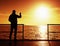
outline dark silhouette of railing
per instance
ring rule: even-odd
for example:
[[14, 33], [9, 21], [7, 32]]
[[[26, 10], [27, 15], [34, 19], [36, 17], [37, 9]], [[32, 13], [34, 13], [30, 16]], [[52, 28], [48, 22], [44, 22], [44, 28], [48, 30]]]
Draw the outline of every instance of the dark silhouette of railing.
[[[10, 33], [10, 24], [0, 24], [0, 34], [4, 33], [8, 34], [6, 33]], [[22, 33], [22, 40], [24, 40], [24, 24], [18, 24], [17, 29], [19, 25], [20, 26], [23, 28], [19, 29], [23, 31], [17, 31], [17, 33]], [[6, 39], [2, 39], [0, 40], [4, 40]]]
[[[52, 41], [56, 40], [56, 41], [60, 40], [60, 39], [55, 39], [56, 36], [54, 34], [54, 38], [52, 39], [50, 39], [50, 33], [55, 34], [57, 34], [55, 33], [59, 34], [60, 32], [50, 32], [49, 29], [50, 27], [48, 26], [53, 25], [60, 25], [60, 24], [47, 24], [47, 39], [42, 40], [44, 39], [30, 39], [32, 40], [28, 39], [25, 39], [24, 36], [24, 24], [18, 24], [18, 26], [22, 25], [22, 31], [18, 31], [17, 33], [22, 33], [22, 40], [29, 41], [48, 41], [46, 40]], [[0, 29], [4, 26], [3, 25], [9, 26], [8, 25], [10, 26], [10, 24], [0, 24]], [[9, 31], [2, 31], [0, 30], [0, 33], [9, 33]], [[4, 40], [3, 38], [2, 40]], [[2, 26], [2, 27], [1, 28], [1, 26]], [[10, 28], [11, 27], [9, 27], [9, 28]]]
[[[49, 33], [47, 35], [48, 35], [48, 40], [55, 41], [56, 40], [56, 41], [60, 41], [60, 39], [57, 39], [59, 35], [57, 37], [57, 34], [60, 34], [59, 28], [60, 29], [59, 25], [60, 26], [60, 24], [47, 24], [47, 32]], [[53, 38], [51, 39], [50, 34], [53, 34]], [[51, 27], [54, 27], [51, 29]], [[53, 31], [53, 28], [54, 28], [54, 31]], [[55, 29], [58, 29], [57, 31]], [[50, 26], [52, 26], [50, 27]], [[57, 27], [56, 27], [57, 26]], [[50, 29], [51, 29], [51, 30]], [[51, 30], [52, 30], [52, 31]]]

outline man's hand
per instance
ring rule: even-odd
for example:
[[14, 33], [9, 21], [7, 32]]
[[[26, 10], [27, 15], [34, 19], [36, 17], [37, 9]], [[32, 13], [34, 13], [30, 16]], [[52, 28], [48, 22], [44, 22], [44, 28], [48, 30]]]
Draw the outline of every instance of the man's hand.
[[21, 11], [20, 13], [20, 18], [21, 16]]
[[21, 11], [20, 14], [21, 16]]

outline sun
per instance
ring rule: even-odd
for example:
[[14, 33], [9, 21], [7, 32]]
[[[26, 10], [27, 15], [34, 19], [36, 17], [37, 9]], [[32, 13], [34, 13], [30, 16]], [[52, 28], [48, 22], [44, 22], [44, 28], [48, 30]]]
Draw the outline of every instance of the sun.
[[35, 11], [35, 18], [39, 20], [40, 18], [41, 20], [44, 19], [46, 20], [49, 16], [49, 10], [50, 10], [48, 6], [40, 5], [42, 6], [37, 7]]

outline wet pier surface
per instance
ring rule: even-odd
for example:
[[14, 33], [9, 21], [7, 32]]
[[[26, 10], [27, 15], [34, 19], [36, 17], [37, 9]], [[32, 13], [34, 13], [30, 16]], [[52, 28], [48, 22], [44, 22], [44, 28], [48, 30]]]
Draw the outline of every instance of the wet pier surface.
[[4, 40], [0, 40], [0, 46], [60, 46], [60, 41], [19, 41], [21, 40], [15, 41]]

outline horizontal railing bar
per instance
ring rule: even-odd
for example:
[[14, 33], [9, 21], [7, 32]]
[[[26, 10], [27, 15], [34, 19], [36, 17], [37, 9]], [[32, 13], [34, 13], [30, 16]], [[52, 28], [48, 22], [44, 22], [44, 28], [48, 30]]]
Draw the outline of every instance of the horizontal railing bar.
[[[9, 32], [0, 32], [1, 33], [11, 33]], [[24, 33], [22, 32], [16, 32], [19, 33]]]
[[60, 33], [60, 32], [48, 32], [51, 33]]
[[[10, 24], [0, 24], [1, 25], [12, 25]], [[19, 25], [25, 25], [23, 24], [16, 24]]]
[[46, 24], [49, 25], [60, 25], [60, 24]]
[[[25, 40], [22, 39], [20, 40], [16, 40], [19, 41], [60, 41], [60, 40], [27, 40], [23, 39]], [[0, 41], [11, 41], [9, 40], [5, 39], [7, 40], [3, 39], [0, 39]], [[10, 40], [13, 41], [15, 40]]]
[[[0, 33], [4, 33], [8, 32], [9, 33], [11, 31], [1, 31]], [[60, 33], [60, 32], [48, 32], [51, 33]], [[17, 32], [17, 33], [21, 33], [22, 31], [21, 32]]]

